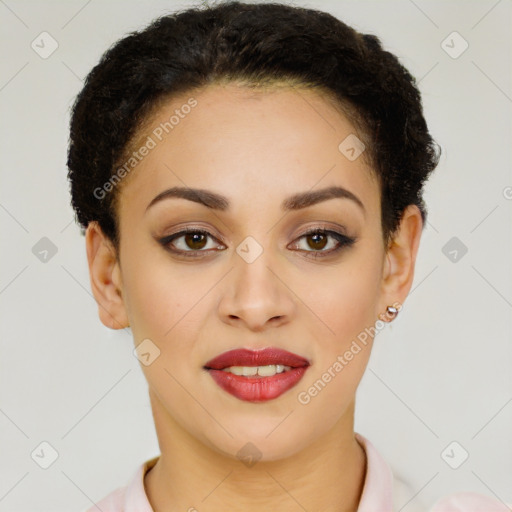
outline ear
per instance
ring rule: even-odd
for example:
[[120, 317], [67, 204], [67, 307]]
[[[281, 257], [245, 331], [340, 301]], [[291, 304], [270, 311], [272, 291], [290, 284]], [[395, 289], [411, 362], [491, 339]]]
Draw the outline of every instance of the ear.
[[130, 325], [129, 323], [122, 294], [122, 285], [119, 261], [112, 243], [104, 234], [97, 222], [93, 221], [88, 224], [85, 236], [91, 288], [97, 303], [100, 320], [106, 326], [113, 329], [122, 329]]
[[[381, 311], [385, 312], [388, 305], [393, 305], [400, 310], [408, 294], [413, 282], [416, 259], [423, 227], [423, 223], [420, 210], [416, 205], [409, 205], [403, 212], [397, 233], [389, 245], [385, 255], [383, 273], [381, 294], [382, 300], [381, 305]], [[381, 319], [391, 321], [388, 317], [379, 315]]]

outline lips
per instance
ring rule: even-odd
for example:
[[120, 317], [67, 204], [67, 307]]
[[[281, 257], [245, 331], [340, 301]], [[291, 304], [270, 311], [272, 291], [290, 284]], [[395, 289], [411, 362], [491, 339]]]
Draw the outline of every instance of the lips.
[[[226, 352], [207, 362], [204, 367], [209, 373], [216, 384], [222, 389], [233, 396], [241, 400], [251, 402], [264, 402], [278, 397], [293, 387], [301, 380], [310, 364], [308, 360], [295, 354], [276, 348], [267, 348], [262, 350], [255, 351], [244, 349], [237, 349]], [[289, 367], [286, 371], [270, 376], [245, 376], [232, 374], [225, 368], [234, 367], [257, 367], [279, 365], [283, 367]]]
[[256, 351], [245, 349], [236, 349], [224, 353], [207, 362], [204, 367], [207, 369], [221, 370], [233, 366], [244, 366], [248, 367], [272, 365], [280, 365], [289, 366], [295, 368], [309, 366], [309, 361], [302, 357], [284, 350], [273, 348], [268, 348]]

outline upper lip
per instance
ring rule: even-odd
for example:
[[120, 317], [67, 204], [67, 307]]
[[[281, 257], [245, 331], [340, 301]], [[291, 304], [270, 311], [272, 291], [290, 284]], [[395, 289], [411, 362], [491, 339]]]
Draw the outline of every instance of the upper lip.
[[271, 347], [258, 350], [236, 349], [225, 352], [207, 362], [203, 367], [207, 369], [221, 370], [233, 366], [243, 366], [248, 367], [272, 365], [281, 365], [293, 367], [298, 367], [309, 366], [309, 361], [302, 357], [287, 351], [277, 348]]

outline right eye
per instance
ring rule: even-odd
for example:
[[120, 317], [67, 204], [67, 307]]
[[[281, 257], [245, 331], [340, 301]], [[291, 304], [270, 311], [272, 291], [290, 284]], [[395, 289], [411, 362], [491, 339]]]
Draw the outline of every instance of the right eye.
[[[213, 235], [207, 231], [202, 229], [188, 229], [162, 238], [159, 241], [165, 248], [174, 253], [188, 257], [200, 257], [200, 253], [209, 252], [210, 249], [205, 250], [208, 237], [214, 239]], [[181, 240], [181, 242], [175, 242]]]

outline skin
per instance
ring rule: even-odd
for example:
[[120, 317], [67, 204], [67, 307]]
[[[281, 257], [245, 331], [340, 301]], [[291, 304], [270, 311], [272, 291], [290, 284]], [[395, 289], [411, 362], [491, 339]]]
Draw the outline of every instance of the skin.
[[[140, 142], [192, 96], [199, 103], [138, 165], [122, 184], [119, 197], [120, 251], [118, 255], [95, 221], [87, 227], [86, 242], [91, 284], [102, 323], [113, 329], [131, 327], [136, 346], [148, 337], [161, 352], [149, 366], [140, 365], [146, 377], [161, 455], [156, 465], [146, 474], [144, 482], [149, 501], [156, 512], [196, 509], [211, 512], [231, 509], [248, 511], [278, 510], [356, 511], [365, 481], [365, 453], [353, 435], [355, 392], [368, 363], [373, 339], [306, 405], [298, 402], [298, 393], [309, 389], [365, 329], [374, 325], [389, 304], [403, 303], [411, 287], [422, 228], [421, 211], [412, 204], [404, 211], [398, 232], [387, 250], [382, 239], [379, 185], [361, 157], [351, 162], [337, 149], [341, 141], [356, 131], [349, 121], [315, 91], [284, 88], [256, 92], [231, 84], [218, 84], [171, 99], [154, 113], [139, 138]], [[233, 348], [259, 348], [275, 346], [303, 356], [312, 363], [301, 382], [278, 398], [262, 403], [244, 402], [221, 390], [202, 366], [213, 357]], [[182, 198], [165, 199], [145, 211], [154, 196], [173, 186], [199, 187], [228, 197], [230, 210], [216, 211]], [[349, 198], [332, 198], [306, 208], [283, 213], [280, 202], [294, 194], [334, 185], [345, 187], [362, 200], [365, 211]], [[171, 254], [157, 240], [191, 226], [207, 229], [213, 236], [187, 245], [184, 237], [174, 240], [175, 249], [206, 251], [193, 259]], [[329, 237], [323, 245], [303, 232], [312, 227], [330, 229], [357, 238], [353, 245], [316, 259], [311, 255], [337, 247], [337, 240]], [[254, 262], [248, 264], [235, 250], [248, 235], [254, 238], [264, 251]], [[261, 459], [249, 468], [236, 455], [249, 440], [261, 453]]]

